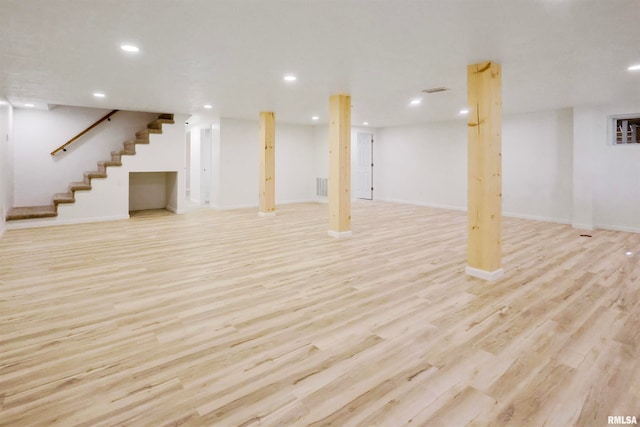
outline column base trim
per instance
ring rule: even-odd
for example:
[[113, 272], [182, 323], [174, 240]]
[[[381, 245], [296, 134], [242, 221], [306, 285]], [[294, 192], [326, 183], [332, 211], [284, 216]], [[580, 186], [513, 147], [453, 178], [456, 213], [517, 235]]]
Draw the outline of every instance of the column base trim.
[[262, 211], [258, 212], [258, 216], [261, 217], [274, 217], [276, 216], [276, 212], [260, 212]]
[[352, 236], [352, 232], [351, 230], [347, 231], [344, 231], [340, 232], [332, 230], [328, 230], [328, 235], [331, 237], [340, 239], [341, 238], [345, 238], [350, 237]]
[[503, 268], [498, 269], [491, 272], [479, 269], [473, 267], [467, 266], [465, 269], [465, 273], [470, 276], [478, 278], [489, 281], [493, 281], [497, 280], [503, 276], [504, 272]]

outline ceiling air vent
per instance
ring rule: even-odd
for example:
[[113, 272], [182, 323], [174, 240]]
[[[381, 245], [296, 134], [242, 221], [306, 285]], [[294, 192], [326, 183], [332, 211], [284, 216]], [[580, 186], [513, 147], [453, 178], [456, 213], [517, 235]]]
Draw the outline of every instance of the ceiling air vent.
[[434, 87], [436, 88], [431, 88], [423, 90], [422, 92], [429, 94], [431, 94], [441, 92], [449, 91], [450, 89], [446, 87]]

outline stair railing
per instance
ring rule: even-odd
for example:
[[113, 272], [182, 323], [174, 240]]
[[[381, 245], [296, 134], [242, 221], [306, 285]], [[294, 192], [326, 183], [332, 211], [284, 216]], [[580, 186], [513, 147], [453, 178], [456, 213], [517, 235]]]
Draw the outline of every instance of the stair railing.
[[110, 117], [120, 110], [113, 110], [101, 118], [81, 132], [72, 138], [64, 144], [54, 150], [50, 153], [52, 156], [56, 154], [61, 151], [67, 152], [66, 147], [91, 130], [97, 126], [101, 123], [106, 120], [110, 121]]

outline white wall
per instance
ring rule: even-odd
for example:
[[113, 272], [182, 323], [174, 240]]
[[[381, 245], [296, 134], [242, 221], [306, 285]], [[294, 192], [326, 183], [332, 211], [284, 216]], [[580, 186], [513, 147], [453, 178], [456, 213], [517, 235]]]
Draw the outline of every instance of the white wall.
[[586, 112], [595, 115], [591, 140], [593, 145], [593, 198], [594, 222], [596, 227], [629, 231], [640, 232], [640, 144], [614, 145], [610, 144], [609, 125], [610, 116], [626, 114], [640, 114], [640, 102], [634, 105], [603, 106]]
[[96, 170], [98, 161], [111, 159], [110, 152], [121, 149], [124, 141], [135, 138], [135, 132], [145, 128], [147, 123], [156, 118], [157, 114], [121, 111], [115, 114], [109, 122], [104, 122], [68, 147], [67, 151], [51, 157], [50, 152], [67, 141], [106, 114], [109, 110], [59, 106], [49, 111], [20, 108], [16, 109], [14, 115], [14, 138], [15, 142], [14, 163], [14, 206], [50, 205], [54, 193], [66, 192], [70, 182], [82, 180], [84, 171]]
[[466, 208], [467, 146], [467, 122], [457, 121], [420, 125], [384, 128], [378, 130], [377, 144], [378, 154], [374, 156], [374, 172], [377, 176], [378, 186], [378, 198], [382, 200], [420, 204], [432, 206], [459, 209]]
[[[212, 135], [213, 145], [214, 169], [218, 169], [219, 173], [214, 172], [213, 195], [212, 199], [215, 207], [227, 209], [242, 207], [257, 207], [259, 199], [259, 184], [258, 180], [259, 168], [259, 121], [221, 118], [219, 128], [219, 142], [216, 135]], [[278, 123], [276, 115], [276, 141], [275, 145], [276, 167], [276, 204], [307, 201], [315, 199], [315, 173], [316, 167], [314, 133], [313, 126], [297, 125]]]
[[[586, 107], [504, 116], [502, 149], [503, 157], [503, 211], [505, 215], [569, 223], [581, 228], [606, 228], [640, 232], [640, 145], [615, 146], [610, 144], [609, 121], [611, 115], [640, 113], [640, 104], [634, 105]], [[466, 125], [462, 121], [379, 129], [378, 144], [379, 154], [375, 160], [380, 199], [444, 207], [466, 209], [467, 144]]]
[[590, 229], [595, 228], [595, 210], [594, 201], [595, 195], [594, 190], [597, 179], [598, 172], [595, 166], [598, 162], [595, 156], [596, 147], [599, 139], [602, 144], [606, 144], [605, 140], [596, 137], [596, 124], [600, 117], [600, 113], [594, 108], [575, 107], [573, 111], [573, 168], [572, 225], [577, 228]]
[[506, 116], [503, 120], [502, 138], [503, 178], [503, 213], [508, 216], [514, 216], [567, 223], [572, 222], [573, 162], [573, 115], [571, 109], [557, 110]]
[[134, 211], [152, 209], [164, 209], [167, 205], [168, 201], [167, 196], [167, 175], [171, 173], [161, 172], [132, 172], [129, 176], [129, 211]]
[[[572, 161], [572, 110], [561, 110], [503, 117], [502, 151], [503, 155], [503, 211], [509, 215], [565, 222], [571, 221]], [[376, 162], [380, 183], [380, 197], [385, 200], [398, 201], [458, 209], [467, 209], [467, 130], [466, 121], [456, 121], [412, 126], [385, 128], [379, 131], [379, 146], [380, 154]]]
[[13, 141], [12, 134], [13, 112], [13, 108], [5, 101], [0, 100], [0, 237], [5, 232], [5, 218], [7, 211], [11, 208], [13, 201], [13, 162], [11, 161], [13, 149], [12, 147]]
[[276, 171], [276, 203], [286, 203], [315, 200], [316, 178], [313, 173], [314, 167], [314, 149], [313, 130], [312, 126], [282, 124], [276, 124], [276, 147], [275, 151]]
[[[258, 121], [224, 118], [220, 118], [220, 154], [219, 195], [220, 205], [215, 207], [227, 209], [258, 206], [258, 160], [259, 132]], [[276, 153], [279, 149], [278, 140], [276, 140]], [[279, 178], [276, 169], [276, 183]]]

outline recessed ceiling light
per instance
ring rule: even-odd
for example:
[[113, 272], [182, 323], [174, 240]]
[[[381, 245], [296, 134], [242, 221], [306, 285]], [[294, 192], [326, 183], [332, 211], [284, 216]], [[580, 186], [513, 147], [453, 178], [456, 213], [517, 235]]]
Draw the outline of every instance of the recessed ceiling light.
[[205, 104], [203, 107], [206, 109], [211, 109], [213, 108], [212, 105], [208, 104]]
[[313, 116], [311, 119], [315, 121], [319, 120], [319, 117], [317, 116]]
[[636, 64], [634, 65], [630, 66], [626, 69], [629, 71], [640, 71], [640, 64]]
[[366, 125], [370, 124], [367, 122], [363, 122], [362, 124], [366, 126]]
[[295, 75], [289, 74], [284, 76], [284, 80], [288, 82], [292, 82], [297, 80], [297, 77]]
[[627, 251], [625, 254], [625, 255], [630, 257], [631, 255], [632, 257], [633, 253], [632, 251]]
[[137, 46], [129, 44], [124, 44], [120, 46], [122, 50], [128, 52], [135, 53], [139, 52], [139, 48]]
[[31, 103], [27, 103], [23, 105], [26, 107], [35, 107], [35, 105]]
[[422, 100], [418, 98], [414, 99], [410, 101], [410, 105], [415, 106], [421, 104]]
[[459, 112], [460, 115], [465, 115], [469, 113], [469, 109], [461, 109]]
[[93, 96], [97, 98], [104, 98], [106, 95], [103, 93], [99, 92], [95, 92], [94, 94], [93, 92]]

